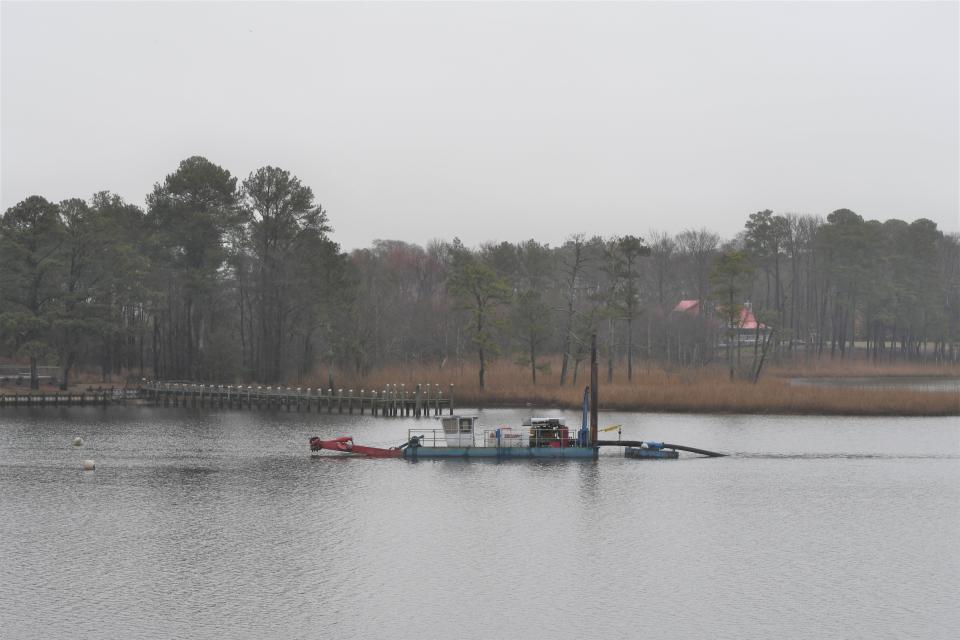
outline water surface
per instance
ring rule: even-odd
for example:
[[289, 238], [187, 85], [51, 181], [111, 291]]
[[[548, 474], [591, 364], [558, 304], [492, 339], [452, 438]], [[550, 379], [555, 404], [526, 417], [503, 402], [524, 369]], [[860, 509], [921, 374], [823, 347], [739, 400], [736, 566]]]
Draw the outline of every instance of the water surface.
[[[731, 458], [636, 462], [605, 450], [599, 461], [420, 461], [348, 459], [308, 455], [307, 437], [352, 434], [362, 443], [396, 445], [425, 421], [339, 415], [110, 408], [0, 410], [0, 636], [12, 638], [627, 638], [956, 638], [960, 632], [960, 511], [960, 426], [954, 418], [851, 418], [602, 414], [602, 424], [622, 423], [624, 439], [648, 438], [732, 452]], [[529, 411], [481, 411], [484, 426], [517, 425]], [[96, 472], [80, 471], [83, 458], [96, 459]], [[69, 446], [76, 434], [87, 442], [81, 451]]]
[[[932, 376], [844, 376], [842, 377], [802, 377], [789, 379], [791, 384], [797, 386], [808, 386], [848, 388], [852, 387], [870, 389], [898, 389], [928, 392], [949, 392], [960, 393], [960, 378]], [[960, 402], [960, 395], [958, 395], [958, 402]]]

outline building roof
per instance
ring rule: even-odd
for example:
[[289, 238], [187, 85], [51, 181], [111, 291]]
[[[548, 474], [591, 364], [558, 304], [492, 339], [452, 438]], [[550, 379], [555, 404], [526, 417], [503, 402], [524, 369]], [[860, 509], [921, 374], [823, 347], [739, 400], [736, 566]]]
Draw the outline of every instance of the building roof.
[[695, 299], [691, 300], [682, 300], [677, 304], [673, 310], [674, 312], [678, 312], [695, 314], [699, 314], [699, 301]]
[[757, 321], [751, 309], [744, 307], [741, 309], [737, 328], [755, 330], [759, 327], [761, 329], [767, 329], [766, 325]]
[[[758, 324], [760, 330], [765, 330], [769, 327], [762, 323], [758, 323], [748, 302], [740, 310], [739, 317], [736, 326], [738, 329], [749, 330], [757, 330]], [[701, 309], [698, 300], [693, 299], [679, 301], [673, 309], [673, 313], [684, 313], [697, 316], [701, 314]]]

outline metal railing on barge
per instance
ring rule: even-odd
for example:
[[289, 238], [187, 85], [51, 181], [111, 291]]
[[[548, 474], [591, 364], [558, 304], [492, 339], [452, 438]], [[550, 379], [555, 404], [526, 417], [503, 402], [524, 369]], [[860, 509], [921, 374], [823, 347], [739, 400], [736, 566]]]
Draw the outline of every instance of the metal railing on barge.
[[420, 447], [489, 447], [493, 448], [516, 447], [570, 447], [577, 446], [576, 437], [572, 434], [557, 436], [557, 428], [543, 427], [523, 427], [519, 429], [502, 427], [495, 429], [486, 429], [480, 434], [473, 433], [447, 432], [443, 429], [408, 429], [407, 443], [417, 437]]

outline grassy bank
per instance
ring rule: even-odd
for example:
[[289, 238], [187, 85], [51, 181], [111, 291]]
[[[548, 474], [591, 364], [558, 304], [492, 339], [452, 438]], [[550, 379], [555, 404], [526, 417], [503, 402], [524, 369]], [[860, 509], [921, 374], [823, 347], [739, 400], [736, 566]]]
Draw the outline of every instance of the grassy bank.
[[[608, 384], [605, 365], [600, 370], [601, 409], [662, 412], [735, 413], [835, 415], [960, 416], [960, 395], [955, 392], [933, 392], [891, 388], [829, 387], [792, 385], [789, 380], [796, 377], [855, 378], [886, 377], [960, 378], [960, 367], [913, 363], [873, 364], [865, 360], [824, 360], [770, 366], [757, 384], [742, 380], [730, 381], [723, 366], [693, 369], [637, 365], [634, 370], [634, 380], [628, 383], [625, 367], [615, 369], [613, 382]], [[506, 407], [579, 408], [589, 376], [588, 368], [582, 365], [575, 386], [569, 378], [566, 387], [559, 387], [560, 361], [551, 362], [549, 368], [539, 373], [536, 386], [531, 381], [529, 370], [502, 359], [488, 367], [485, 390], [480, 393], [476, 365], [454, 366], [418, 365], [383, 367], [366, 376], [333, 371], [335, 387], [346, 389], [381, 389], [388, 384], [405, 384], [410, 390], [418, 383], [440, 384], [446, 394], [449, 384], [454, 384], [456, 405], [462, 407]], [[125, 385], [119, 375], [114, 383], [103, 382], [93, 373], [78, 372], [72, 392]], [[325, 374], [308, 380], [291, 381], [291, 386], [327, 387], [328, 380]], [[6, 385], [0, 393], [29, 393], [25, 386]], [[40, 392], [56, 392], [56, 387], [44, 385]]]
[[[797, 376], [862, 377], [874, 375], [960, 377], [960, 369], [947, 367], [895, 366], [878, 370], [858, 363], [834, 364], [814, 367], [773, 369], [756, 384], [741, 380], [730, 381], [722, 367], [695, 370], [679, 369], [671, 371], [656, 367], [635, 367], [633, 383], [627, 382], [625, 369], [615, 369], [613, 383], [606, 383], [606, 368], [601, 368], [600, 395], [602, 409], [663, 412], [929, 416], [960, 415], [960, 395], [953, 392], [930, 392], [905, 389], [830, 388], [791, 385], [788, 378]], [[588, 378], [582, 368], [576, 385], [559, 386], [558, 365], [538, 375], [538, 384], [533, 384], [528, 370], [506, 362], [498, 362], [488, 368], [485, 391], [479, 391], [476, 366], [465, 366], [462, 370], [429, 366], [392, 367], [380, 369], [365, 377], [334, 374], [336, 385], [346, 388], [378, 389], [387, 384], [402, 383], [409, 387], [424, 382], [455, 386], [456, 404], [462, 407], [548, 407], [579, 408]], [[326, 378], [310, 381], [315, 385], [326, 385]]]

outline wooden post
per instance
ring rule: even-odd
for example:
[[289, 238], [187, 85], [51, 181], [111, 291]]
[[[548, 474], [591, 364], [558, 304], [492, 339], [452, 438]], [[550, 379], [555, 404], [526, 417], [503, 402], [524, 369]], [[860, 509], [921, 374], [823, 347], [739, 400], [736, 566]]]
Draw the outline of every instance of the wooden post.
[[349, 389], [348, 392], [348, 414], [353, 414], [353, 389]]
[[454, 384], [451, 383], [449, 386], [449, 396], [448, 401], [449, 411], [449, 415], [454, 415]]

